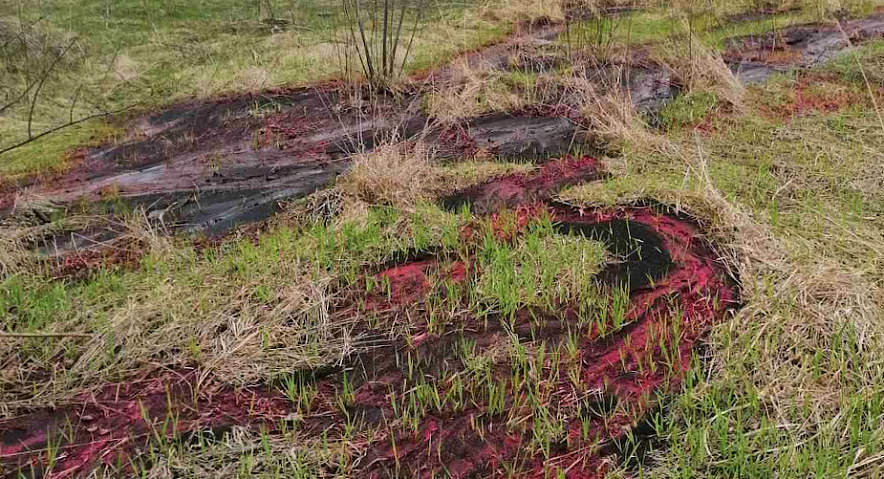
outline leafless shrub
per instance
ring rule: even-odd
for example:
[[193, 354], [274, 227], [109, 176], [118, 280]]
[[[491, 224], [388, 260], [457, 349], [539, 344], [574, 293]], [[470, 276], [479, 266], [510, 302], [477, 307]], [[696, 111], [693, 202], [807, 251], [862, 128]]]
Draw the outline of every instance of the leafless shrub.
[[[370, 83], [376, 86], [384, 86], [388, 84], [402, 73], [409, 58], [414, 39], [424, 22], [428, 0], [383, 0], [379, 3], [356, 0], [341, 0], [343, 9], [344, 17], [349, 33], [346, 44], [355, 51], [362, 72]], [[349, 52], [345, 52], [345, 70], [349, 70]]]

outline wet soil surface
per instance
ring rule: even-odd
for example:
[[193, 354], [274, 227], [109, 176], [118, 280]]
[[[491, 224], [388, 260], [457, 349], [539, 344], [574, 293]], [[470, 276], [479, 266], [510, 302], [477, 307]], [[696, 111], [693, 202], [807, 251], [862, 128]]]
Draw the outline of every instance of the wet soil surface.
[[[373, 430], [372, 439], [353, 443], [356, 450], [348, 472], [331, 465], [329, 472], [365, 478], [438, 476], [443, 471], [453, 478], [502, 476], [508, 469], [523, 477], [542, 477], [557, 469], [569, 478], [603, 477], [620, 441], [656, 407], [656, 398], [678, 387], [705, 332], [738, 305], [739, 291], [694, 221], [655, 205], [581, 210], [547, 200], [548, 193], [566, 185], [603, 177], [592, 157], [551, 162], [535, 174], [505, 176], [443, 200], [446, 205], [467, 205], [488, 215], [493, 225], [503, 210], [513, 211], [518, 221], [506, 234], [515, 239], [533, 218], [549, 214], [560, 233], [603, 241], [616, 259], [600, 274], [600, 289], [629, 288], [628, 301], [621, 306], [622, 323], [592, 322], [580, 329], [581, 304], [562, 304], [553, 310], [521, 310], [513, 318], [461, 316], [441, 330], [429, 322], [427, 301], [445, 288], [466, 287], [482, 273], [471, 258], [427, 252], [365, 273], [377, 284], [387, 283], [383, 292], [367, 293], [363, 286], [344, 294], [333, 319], [376, 317], [378, 326], [370, 327], [363, 318], [356, 332], [379, 337], [393, 324], [409, 324], [408, 340], [396, 340], [344, 359], [341, 367], [295, 372], [316, 394], [308, 399], [288, 397], [270, 387], [233, 389], [204, 382], [200, 390], [193, 389], [197, 372], [181, 370], [106, 386], [100, 393], [53, 409], [40, 410], [0, 423], [0, 475], [43, 475], [51, 471], [53, 477], [81, 477], [98, 466], [119, 467], [119, 474], [126, 475], [148, 442], [162, 436], [182, 442], [196, 434], [219, 436], [233, 425], [273, 431], [284, 421], [296, 422], [302, 434], [332, 442], [340, 440], [348, 427], [358, 436]], [[494, 354], [516, 338], [531, 351], [521, 362], [516, 355]], [[549, 438], [534, 419], [545, 413], [561, 428]], [[417, 391], [431, 388], [445, 399], [433, 404], [417, 401]], [[481, 240], [469, 226], [460, 235], [468, 252]], [[469, 361], [478, 356], [496, 357], [479, 371]], [[596, 306], [596, 314], [606, 316], [619, 306], [613, 303]], [[530, 397], [542, 397], [542, 409], [531, 409]], [[51, 466], [46, 455], [49, 444], [56, 453]], [[535, 354], [541, 342], [548, 354]]]
[[884, 38], [884, 15], [879, 14], [866, 19], [852, 20], [844, 20], [837, 24], [812, 24], [789, 27], [771, 33], [733, 38], [726, 41], [725, 45], [727, 50], [724, 56], [740, 80], [745, 83], [762, 83], [774, 73], [790, 69], [811, 67], [829, 60], [848, 47], [870, 40]]
[[[421, 112], [422, 94], [440, 82], [457, 82], [463, 70], [459, 63], [505, 70], [520, 69], [547, 71], [562, 63], [563, 58], [552, 41], [564, 30], [561, 24], [540, 21], [519, 26], [512, 39], [464, 54], [449, 65], [424, 74], [425, 83], [416, 82], [413, 91], [396, 94], [370, 94], [338, 84], [268, 92], [181, 105], [131, 122], [126, 141], [86, 151], [70, 170], [54, 178], [25, 180], [30, 195], [50, 199], [61, 208], [76, 204], [91, 204], [90, 213], [114, 211], [114, 205], [145, 208], [148, 218], [164, 227], [164, 231], [221, 235], [241, 224], [263, 220], [280, 210], [280, 202], [301, 197], [329, 185], [349, 167], [352, 153], [370, 151], [375, 145], [394, 137], [400, 140], [421, 139], [449, 159], [469, 157], [480, 151], [505, 159], [543, 159], [567, 153], [592, 136], [580, 132], [587, 124], [580, 116], [579, 100], [563, 92], [543, 106], [467, 119], [443, 126]], [[826, 60], [849, 45], [838, 26], [809, 25], [783, 29], [773, 34], [736, 38], [728, 41], [727, 61], [745, 83], [759, 82], [783, 68], [806, 67]], [[575, 56], [564, 59], [601, 90], [613, 80], [628, 89], [638, 110], [652, 113], [679, 93], [678, 79], [652, 62], [638, 60], [621, 74], [614, 74], [617, 66], [595, 64]], [[95, 247], [106, 241], [107, 232], [78, 231], [46, 239], [43, 252], [63, 254]], [[842, 27], [853, 43], [883, 35], [884, 15], [866, 19], [842, 21]], [[29, 208], [26, 200], [18, 201], [9, 191], [0, 197], [0, 217]]]

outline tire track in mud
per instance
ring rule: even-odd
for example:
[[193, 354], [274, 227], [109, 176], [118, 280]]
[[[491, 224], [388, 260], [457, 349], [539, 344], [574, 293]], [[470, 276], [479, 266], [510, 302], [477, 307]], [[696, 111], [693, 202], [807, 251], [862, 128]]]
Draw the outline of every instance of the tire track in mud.
[[[0, 423], [0, 473], [12, 477], [19, 472], [55, 478], [81, 476], [101, 464], [126, 466], [150, 440], [165, 436], [185, 440], [188, 435], [225, 431], [233, 426], [276, 428], [283, 420], [294, 420], [305, 435], [339, 441], [348, 427], [360, 434], [372, 430], [374, 439], [356, 452], [351, 472], [355, 478], [428, 477], [445, 472], [452, 477], [497, 477], [509, 468], [527, 477], [541, 477], [555, 467], [570, 478], [603, 477], [618, 444], [655, 406], [657, 395], [677, 388], [703, 335], [737, 305], [740, 293], [694, 221], [650, 205], [580, 211], [549, 199], [558, 188], [603, 177], [595, 159], [587, 158], [550, 161], [534, 173], [505, 176], [473, 187], [442, 202], [453, 209], [468, 203], [495, 221], [503, 209], [516, 216], [513, 238], [537, 215], [550, 214], [559, 232], [604, 241], [620, 261], [607, 265], [599, 276], [602, 289], [630, 288], [622, 326], [614, 332], [590, 325], [574, 336], [580, 305], [562, 305], [557, 311], [521, 310], [513, 318], [469, 317], [452, 330], [432, 331], [427, 317], [413, 322], [408, 340], [399, 340], [347, 358], [342, 368], [298, 372], [298, 379], [316, 392], [306, 400], [309, 409], [298, 410], [283, 394], [266, 387], [235, 390], [210, 384], [195, 392], [196, 372], [168, 373], [109, 386], [76, 404], [39, 411]], [[434, 289], [460, 287], [481, 275], [472, 259], [438, 253], [387, 265], [366, 276], [387, 284], [386, 292], [353, 294], [335, 317], [374, 316], [400, 322], [405, 311], [427, 302]], [[499, 352], [514, 340], [535, 347], [542, 341], [550, 347], [550, 355], [527, 354], [524, 362]], [[403, 413], [428, 386], [450, 400]], [[546, 414], [560, 428], [549, 436], [534, 419]], [[478, 375], [469, 358], [484, 355], [495, 358]], [[461, 238], [467, 248], [480, 240], [467, 228]], [[570, 340], [574, 343], [573, 355], [552, 355]], [[49, 471], [46, 449], [51, 443], [57, 454]], [[533, 409], [528, 405], [531, 395], [544, 396]], [[496, 399], [482, 392], [500, 384]], [[467, 382], [458, 401], [457, 381]], [[379, 333], [362, 320], [364, 333]], [[560, 370], [574, 371], [572, 376], [554, 373]], [[462, 353], [468, 343], [472, 354]]]
[[745, 84], [753, 84], [762, 83], [774, 74], [797, 68], [808, 68], [827, 62], [846, 49], [870, 40], [884, 38], [884, 15], [879, 14], [863, 19], [839, 20], [837, 24], [825, 23], [798, 25], [780, 29], [774, 32], [758, 35], [748, 35], [726, 39], [724, 58], [739, 80]]
[[[20, 186], [30, 186], [29, 195], [50, 199], [60, 207], [85, 200], [100, 212], [121, 201], [131, 207], [144, 207], [150, 220], [182, 232], [222, 235], [237, 225], [266, 219], [280, 210], [279, 202], [299, 198], [326, 186], [349, 168], [351, 153], [369, 150], [392, 137], [404, 140], [422, 139], [448, 158], [464, 157], [481, 150], [502, 158], [540, 159], [562, 155], [584, 140], [576, 100], [562, 97], [555, 108], [531, 106], [520, 112], [499, 113], [461, 120], [455, 127], [441, 125], [420, 111], [420, 100], [434, 81], [457, 81], [458, 69], [452, 63], [427, 74], [428, 83], [397, 95], [368, 95], [339, 82], [182, 104], [133, 121], [128, 137], [123, 142], [89, 150], [68, 172], [49, 180], [30, 179]], [[884, 14], [841, 22], [841, 26], [818, 24], [782, 28], [775, 33], [732, 38], [726, 42], [725, 60], [743, 83], [757, 83], [786, 68], [806, 68], [826, 61], [845, 48], [884, 35]], [[542, 49], [563, 30], [563, 24], [543, 23], [520, 25], [509, 40], [461, 55], [460, 59], [468, 64], [500, 68], [546, 69], [557, 61], [573, 61], [595, 85], [609, 84], [617, 66], [602, 66], [576, 58], [551, 57]], [[679, 81], [666, 68], [643, 61], [641, 56], [617, 79], [629, 91], [637, 110], [653, 112], [679, 94]], [[90, 231], [47, 238], [44, 252], [61, 253], [93, 247], [106, 241]], [[28, 208], [27, 198], [19, 205], [11, 194], [0, 199], [0, 217]]]

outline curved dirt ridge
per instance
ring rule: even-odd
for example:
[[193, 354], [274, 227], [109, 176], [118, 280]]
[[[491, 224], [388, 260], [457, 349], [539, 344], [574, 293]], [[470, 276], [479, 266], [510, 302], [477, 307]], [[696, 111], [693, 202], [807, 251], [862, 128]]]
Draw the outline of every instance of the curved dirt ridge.
[[[558, 311], [521, 310], [512, 318], [467, 318], [453, 330], [434, 334], [424, 316], [413, 322], [410, 337], [345, 359], [342, 368], [299, 372], [298, 377], [317, 392], [301, 412], [281, 393], [265, 387], [236, 389], [209, 384], [195, 391], [196, 371], [180, 371], [108, 386], [99, 393], [66, 406], [34, 412], [0, 424], [0, 475], [12, 477], [19, 473], [78, 478], [97, 466], [122, 467], [122, 475], [156, 435], [184, 440], [195, 434], [220, 433], [234, 426], [278, 428], [281, 420], [295, 421], [306, 436], [340, 441], [346, 423], [359, 434], [375, 430], [373, 442], [361, 442], [350, 470], [354, 478], [429, 477], [446, 471], [451, 477], [496, 477], [509, 467], [528, 477], [540, 477], [557, 468], [570, 478], [602, 477], [624, 436], [656, 406], [656, 396], [678, 386], [690, 364], [692, 353], [712, 324], [722, 321], [739, 300], [739, 291], [692, 220], [653, 206], [579, 210], [548, 199], [555, 187], [601, 177], [596, 160], [583, 158], [552, 161], [535, 173], [503, 177], [465, 191], [457, 198], [475, 204], [508, 190], [498, 204], [516, 213], [516, 229], [507, 233], [517, 236], [533, 216], [549, 214], [560, 232], [602, 240], [622, 260], [607, 266], [600, 276], [605, 288], [628, 286], [631, 292], [620, 329], [601, 332], [596, 325], [578, 332], [575, 355], [552, 360], [552, 351], [561, 348], [578, 323], [576, 307], [563, 304]], [[354, 294], [335, 314], [336, 318], [370, 315], [396, 322], [420, 310], [442, 277], [449, 288], [474, 280], [478, 272], [470, 259], [427, 254], [366, 275], [387, 283], [389, 293]], [[475, 382], [460, 345], [472, 344], [477, 355], [491, 353], [514, 338], [536, 349], [542, 340], [551, 354], [516, 365], [511, 357], [494, 362], [484, 373], [488, 384], [479, 382], [458, 406], [453, 399], [438, 407], [427, 404], [413, 422], [399, 420], [403, 407], [414, 403], [414, 391], [431, 383], [442, 397], [457, 397], [453, 377]], [[529, 416], [527, 386], [512, 379], [517, 370], [546, 396], [544, 412], [559, 419], [560, 432], [543, 444], [533, 420], [507, 421]], [[489, 413], [491, 401], [482, 391], [491, 383], [502, 384], [496, 411]], [[45, 448], [51, 443], [58, 453], [49, 471]], [[461, 237], [467, 246], [479, 240], [468, 228]], [[573, 369], [575, 378], [553, 372]], [[487, 210], [493, 224], [500, 210]], [[380, 333], [364, 324], [362, 334]]]

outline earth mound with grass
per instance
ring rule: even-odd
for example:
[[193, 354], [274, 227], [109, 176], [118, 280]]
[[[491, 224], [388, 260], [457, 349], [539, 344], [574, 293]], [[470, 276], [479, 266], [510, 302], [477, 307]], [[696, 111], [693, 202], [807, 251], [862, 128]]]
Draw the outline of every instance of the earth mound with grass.
[[[531, 14], [512, 21], [512, 34], [446, 57], [445, 65], [416, 69], [404, 81], [328, 82], [185, 102], [127, 119], [116, 137], [67, 150], [65, 169], [8, 179], [0, 192], [0, 445], [0, 477], [292, 475], [298, 477], [540, 477], [595, 478], [653, 471], [662, 477], [876, 476], [884, 450], [880, 328], [884, 157], [881, 153], [882, 10], [821, 19], [792, 7], [680, 14], [618, 6], [535, 4]], [[141, 74], [125, 56], [116, 62], [130, 80]], [[296, 20], [269, 23], [277, 34]], [[505, 14], [484, 9], [485, 20]]]
[[614, 260], [592, 276], [582, 276], [569, 294], [554, 295], [541, 302], [515, 302], [510, 309], [448, 325], [432, 317], [417, 319], [409, 339], [380, 346], [345, 359], [339, 367], [296, 372], [284, 394], [262, 386], [238, 390], [201, 385], [198, 374], [182, 370], [103, 387], [101, 393], [52, 410], [38, 411], [3, 424], [0, 449], [8, 474], [33, 470], [65, 475], [86, 473], [99, 463], [129, 465], [137, 451], [151, 441], [219, 434], [233, 426], [252, 428], [294, 427], [313, 438], [339, 442], [346, 435], [372, 433], [355, 477], [384, 477], [401, 474], [427, 478], [444, 471], [452, 477], [470, 477], [508, 470], [541, 478], [552, 464], [570, 478], [603, 476], [607, 457], [616, 456], [627, 434], [643, 421], [648, 410], [659, 407], [658, 395], [678, 386], [703, 335], [739, 304], [739, 292], [694, 222], [661, 206], [634, 206], [610, 209], [579, 210], [549, 201], [551, 191], [601, 176], [593, 158], [550, 161], [534, 174], [502, 177], [455, 195], [443, 203], [460, 209], [475, 206], [490, 215], [488, 224], [467, 227], [461, 234], [461, 256], [427, 255], [364, 274], [362, 294], [353, 289], [335, 314], [355, 317], [354, 328], [363, 335], [378, 336], [417, 304], [436, 304], [444, 309], [467, 307], [469, 296], [502, 278], [480, 243], [498, 242], [501, 247], [546, 239], [603, 243]]

